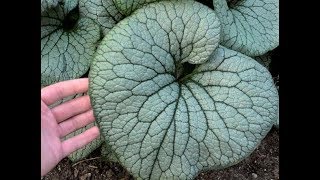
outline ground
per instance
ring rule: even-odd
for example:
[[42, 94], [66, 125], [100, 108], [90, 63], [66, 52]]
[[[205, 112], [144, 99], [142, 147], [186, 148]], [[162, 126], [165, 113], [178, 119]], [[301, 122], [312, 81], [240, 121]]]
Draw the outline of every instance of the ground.
[[[279, 130], [273, 127], [268, 134], [255, 151], [247, 158], [235, 165], [220, 171], [209, 171], [200, 173], [195, 179], [198, 180], [270, 180], [279, 180]], [[133, 179], [127, 171], [118, 164], [103, 161], [99, 155], [100, 149], [98, 149], [85, 159], [74, 164], [67, 158], [63, 159], [54, 169], [45, 176], [42, 180], [58, 180], [62, 179], [75, 180], [129, 180]]]

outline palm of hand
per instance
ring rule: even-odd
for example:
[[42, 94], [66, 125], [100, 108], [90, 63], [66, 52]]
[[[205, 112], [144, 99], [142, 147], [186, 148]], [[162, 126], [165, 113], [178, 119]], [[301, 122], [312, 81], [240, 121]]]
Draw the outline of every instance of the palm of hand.
[[58, 164], [60, 160], [67, 156], [71, 153], [87, 144], [99, 136], [99, 129], [95, 126], [80, 134], [64, 141], [63, 142], [62, 138], [72, 132], [94, 121], [93, 113], [91, 109], [90, 100], [88, 96], [83, 96], [66, 102], [51, 109], [48, 106], [63, 98], [74, 94], [86, 92], [88, 88], [88, 78], [79, 79], [62, 82], [46, 87], [41, 90], [41, 175], [44, 175]]

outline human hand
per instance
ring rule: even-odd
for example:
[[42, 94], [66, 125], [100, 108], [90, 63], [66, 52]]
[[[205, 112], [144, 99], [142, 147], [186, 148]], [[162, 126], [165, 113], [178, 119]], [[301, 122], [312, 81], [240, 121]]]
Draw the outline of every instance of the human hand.
[[47, 107], [59, 100], [68, 96], [86, 92], [88, 89], [88, 78], [82, 78], [80, 79], [70, 80], [61, 82], [45, 87], [41, 89], [41, 176], [43, 176], [56, 166], [62, 159], [70, 154], [74, 151], [86, 145], [99, 136], [99, 129], [95, 126], [78, 135], [63, 141], [62, 138], [72, 132], [80, 128], [85, 126], [94, 121], [93, 112], [91, 108], [90, 100], [88, 95], [71, 100], [61, 104], [51, 109]]

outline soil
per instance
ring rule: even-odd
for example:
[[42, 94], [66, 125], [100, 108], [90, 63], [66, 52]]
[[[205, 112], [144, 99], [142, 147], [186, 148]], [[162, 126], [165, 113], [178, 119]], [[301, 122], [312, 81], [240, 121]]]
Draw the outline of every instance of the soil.
[[[250, 156], [239, 163], [223, 170], [202, 172], [194, 179], [199, 180], [279, 180], [279, 130], [273, 127], [268, 134], [258, 147]], [[123, 168], [119, 164], [105, 161], [99, 156], [100, 149], [99, 148], [83, 160], [73, 164], [68, 158], [63, 159], [52, 171], [42, 178], [42, 180], [58, 180], [62, 179], [75, 180], [133, 180], [132, 176]]]

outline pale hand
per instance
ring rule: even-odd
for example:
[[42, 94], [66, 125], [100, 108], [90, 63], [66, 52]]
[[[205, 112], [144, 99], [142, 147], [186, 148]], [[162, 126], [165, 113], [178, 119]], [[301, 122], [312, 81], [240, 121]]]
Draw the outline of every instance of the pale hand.
[[63, 137], [76, 130], [89, 124], [89, 123], [94, 122], [93, 112], [91, 108], [90, 100], [88, 95], [71, 100], [59, 105], [51, 109], [47, 107], [59, 100], [71, 95], [87, 92], [88, 88], [88, 78], [81, 78], [57, 83], [41, 89], [41, 176], [43, 176], [56, 166], [62, 159], [70, 154], [74, 151], [86, 145], [99, 136], [99, 129], [95, 126], [78, 135], [66, 140], [62, 140]]

